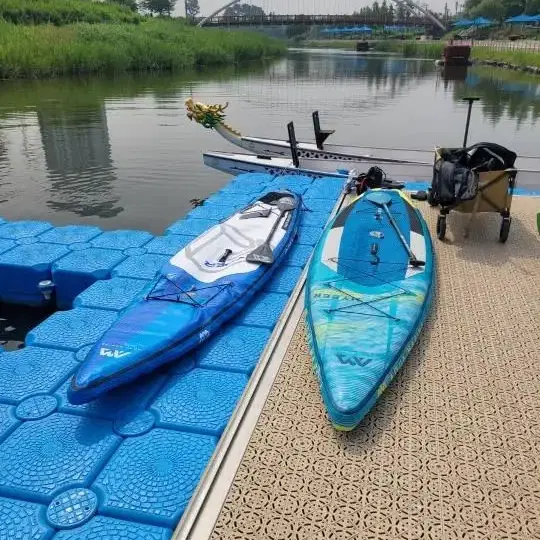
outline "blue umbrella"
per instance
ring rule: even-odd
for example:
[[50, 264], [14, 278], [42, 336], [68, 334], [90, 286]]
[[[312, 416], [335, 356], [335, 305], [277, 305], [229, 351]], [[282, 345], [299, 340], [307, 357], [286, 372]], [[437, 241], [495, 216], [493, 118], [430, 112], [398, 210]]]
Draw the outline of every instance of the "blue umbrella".
[[505, 22], [510, 23], [526, 23], [535, 22], [540, 19], [540, 15], [534, 16], [533, 16], [522, 14], [505, 20]]
[[493, 21], [484, 17], [477, 17], [471, 21], [471, 25], [474, 26], [488, 26], [493, 24]]
[[453, 24], [453, 26], [462, 27], [472, 26], [472, 21], [468, 19], [460, 19], [462, 20], [455, 21]]

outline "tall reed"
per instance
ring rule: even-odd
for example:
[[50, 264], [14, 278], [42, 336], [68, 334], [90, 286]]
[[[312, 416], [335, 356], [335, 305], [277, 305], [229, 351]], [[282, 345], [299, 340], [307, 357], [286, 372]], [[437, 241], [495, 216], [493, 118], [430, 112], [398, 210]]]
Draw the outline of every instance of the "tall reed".
[[127, 23], [137, 23], [141, 21], [141, 16], [133, 12], [126, 7], [113, 3], [88, 0], [0, 0], [0, 17], [6, 21], [15, 24], [47, 24], [62, 25], [83, 22], [95, 23], [104, 22]]
[[32, 78], [51, 77], [68, 74], [97, 73], [117, 73], [131, 71], [169, 70], [176, 71], [198, 66], [236, 63], [247, 60], [284, 54], [286, 48], [283, 43], [256, 33], [244, 32], [231, 32], [214, 29], [203, 29], [190, 27], [179, 21], [159, 19], [150, 19], [138, 25], [124, 24], [93, 24], [83, 23], [58, 27], [51, 25], [29, 26], [0, 22], [0, 78]]

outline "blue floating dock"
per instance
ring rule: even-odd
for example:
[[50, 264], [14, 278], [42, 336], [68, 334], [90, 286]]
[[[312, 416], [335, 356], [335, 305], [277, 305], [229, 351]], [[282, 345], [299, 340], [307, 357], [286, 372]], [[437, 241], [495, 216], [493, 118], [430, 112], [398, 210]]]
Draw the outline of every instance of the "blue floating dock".
[[[316, 243], [342, 188], [341, 180], [255, 174], [240, 175], [157, 237], [145, 231], [103, 231], [97, 227], [77, 225], [61, 227], [37, 221], [0, 222], [0, 301], [36, 306], [47, 303], [38, 282], [51, 279], [55, 285], [53, 300], [59, 310], [27, 334], [24, 349], [0, 354], [0, 537], [39, 540], [91, 540], [110, 538], [137, 540], [169, 540], [289, 298]], [[298, 238], [275, 276], [239, 316], [198, 350], [126, 387], [121, 387], [90, 403], [76, 406], [69, 403], [66, 396], [69, 379], [97, 339], [135, 298], [142, 293], [163, 264], [197, 235], [258, 197], [261, 192], [286, 188], [303, 194], [304, 204]]]

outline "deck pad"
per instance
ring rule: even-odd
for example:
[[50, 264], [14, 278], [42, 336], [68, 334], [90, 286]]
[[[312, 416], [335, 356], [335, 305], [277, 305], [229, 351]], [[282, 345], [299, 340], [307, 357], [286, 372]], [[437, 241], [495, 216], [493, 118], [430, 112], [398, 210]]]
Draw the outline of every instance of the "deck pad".
[[327, 227], [316, 249], [309, 269], [306, 296], [307, 320], [313, 352], [314, 367], [320, 382], [322, 395], [332, 423], [337, 429], [350, 430], [358, 424], [380, 396], [406, 358], [416, 339], [426, 317], [431, 300], [433, 277], [433, 257], [431, 240], [424, 220], [406, 196], [398, 190], [386, 190], [390, 198], [388, 209], [416, 258], [425, 262], [424, 266], [413, 267], [409, 262], [409, 255], [397, 232], [382, 208], [363, 195], [341, 211]]

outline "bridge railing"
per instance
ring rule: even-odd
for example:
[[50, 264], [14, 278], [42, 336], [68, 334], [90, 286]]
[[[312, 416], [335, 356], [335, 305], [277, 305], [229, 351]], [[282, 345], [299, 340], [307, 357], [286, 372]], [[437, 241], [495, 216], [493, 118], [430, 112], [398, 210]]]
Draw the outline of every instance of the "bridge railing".
[[229, 26], [268, 25], [289, 25], [298, 24], [321, 25], [358, 24], [381, 25], [392, 25], [397, 24], [403, 26], [417, 26], [426, 24], [426, 19], [423, 17], [411, 17], [403, 21], [396, 21], [384, 16], [379, 17], [360, 15], [305, 15], [301, 14], [295, 15], [286, 15], [267, 14], [256, 16], [230, 16], [222, 15], [214, 17], [206, 22], [204, 26]]

